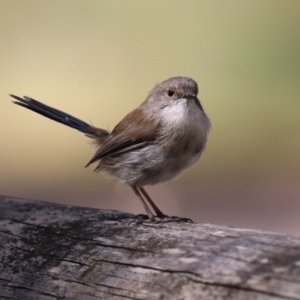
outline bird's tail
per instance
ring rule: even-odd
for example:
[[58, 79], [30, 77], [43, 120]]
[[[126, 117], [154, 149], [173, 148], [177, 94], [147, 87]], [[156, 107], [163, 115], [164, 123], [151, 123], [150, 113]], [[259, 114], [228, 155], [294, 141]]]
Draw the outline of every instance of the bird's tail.
[[26, 108], [44, 116], [55, 121], [63, 124], [70, 127], [78, 130], [83, 133], [92, 138], [104, 138], [110, 134], [106, 130], [94, 127], [87, 123], [79, 119], [59, 110], [46, 105], [38, 101], [26, 96], [22, 98], [14, 95], [9, 95], [18, 101], [12, 101], [16, 104]]

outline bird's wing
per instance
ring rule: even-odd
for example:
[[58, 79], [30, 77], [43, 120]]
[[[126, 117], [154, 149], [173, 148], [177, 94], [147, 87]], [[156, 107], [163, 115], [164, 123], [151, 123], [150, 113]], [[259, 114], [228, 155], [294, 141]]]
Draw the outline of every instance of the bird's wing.
[[142, 148], [148, 145], [154, 141], [159, 131], [159, 122], [150, 119], [139, 107], [126, 116], [114, 129], [108, 137], [88, 163], [86, 167], [95, 162], [105, 157], [123, 154], [128, 152], [137, 150]]

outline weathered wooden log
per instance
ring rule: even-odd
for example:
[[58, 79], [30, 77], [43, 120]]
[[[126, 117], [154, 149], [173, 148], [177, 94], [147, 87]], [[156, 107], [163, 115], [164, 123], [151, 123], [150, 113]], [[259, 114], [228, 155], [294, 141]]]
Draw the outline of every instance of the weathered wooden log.
[[300, 237], [210, 225], [183, 223], [173, 223], [136, 225], [130, 222], [134, 216], [126, 213], [7, 198], [0, 197], [0, 299], [37, 299], [41, 300], [64, 299], [202, 299], [206, 300], [217, 299], [251, 300], [300, 299]]

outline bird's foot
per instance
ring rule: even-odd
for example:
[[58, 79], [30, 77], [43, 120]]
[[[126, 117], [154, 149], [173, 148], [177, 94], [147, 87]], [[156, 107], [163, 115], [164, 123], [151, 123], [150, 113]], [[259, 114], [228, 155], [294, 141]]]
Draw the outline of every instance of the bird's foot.
[[140, 225], [144, 223], [169, 223], [174, 222], [181, 223], [179, 222], [188, 223], [195, 223], [189, 218], [185, 218], [174, 216], [169, 216], [164, 214], [160, 215], [153, 216], [153, 218], [150, 218], [148, 215], [140, 214], [135, 217], [135, 223], [138, 225]]

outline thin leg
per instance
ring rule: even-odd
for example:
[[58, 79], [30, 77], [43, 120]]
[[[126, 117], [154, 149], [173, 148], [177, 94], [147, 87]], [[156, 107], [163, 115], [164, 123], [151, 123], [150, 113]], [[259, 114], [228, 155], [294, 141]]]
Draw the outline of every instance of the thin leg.
[[156, 205], [152, 199], [150, 197], [143, 187], [140, 187], [139, 189], [145, 197], [155, 212], [157, 216], [162, 218], [166, 216]]
[[155, 220], [155, 216], [154, 215], [151, 211], [147, 205], [145, 201], [140, 193], [139, 189], [135, 186], [131, 186], [131, 187], [139, 199], [141, 201], [144, 208], [147, 214], [150, 221], [154, 221]]
[[[192, 219], [187, 218], [183, 218], [174, 216], [170, 216], [163, 214], [161, 210], [158, 208], [150, 197], [142, 187], [139, 188], [134, 185], [131, 187], [135, 193], [142, 203], [143, 206], [147, 214], [148, 215], [140, 215], [136, 216], [137, 219], [136, 224], [151, 223], [156, 223], [177, 222], [188, 222], [193, 223]], [[155, 216], [149, 208], [146, 203], [143, 197], [144, 196], [145, 197], [157, 215]]]

